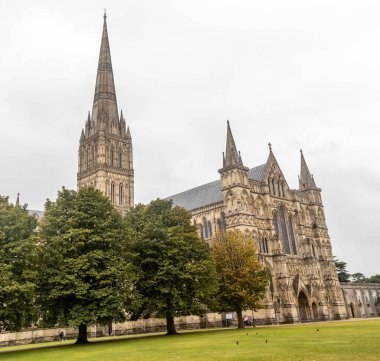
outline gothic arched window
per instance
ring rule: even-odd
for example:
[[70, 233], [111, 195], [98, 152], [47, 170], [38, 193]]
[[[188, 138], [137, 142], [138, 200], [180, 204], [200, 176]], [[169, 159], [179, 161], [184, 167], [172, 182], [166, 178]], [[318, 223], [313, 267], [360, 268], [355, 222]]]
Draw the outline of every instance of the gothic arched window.
[[204, 239], [203, 232], [203, 228], [202, 224], [199, 224], [199, 233], [201, 238]]
[[219, 232], [222, 231], [222, 226], [221, 221], [218, 217], [217, 222], [217, 228]]
[[204, 216], [202, 220], [203, 230], [203, 236], [204, 238], [208, 238], [208, 226], [207, 221], [205, 217]]
[[221, 221], [222, 229], [225, 230], [226, 228], [226, 223], [225, 214], [223, 211], [221, 214]]
[[111, 201], [114, 205], [115, 201], [115, 185], [112, 181], [111, 186]]
[[275, 211], [273, 214], [273, 222], [275, 233], [275, 235], [279, 237], [279, 232], [278, 219], [277, 214]]
[[123, 184], [120, 184], [119, 187], [119, 205], [123, 205], [124, 201], [123, 203], [124, 195], [124, 191]]
[[269, 253], [267, 239], [266, 237], [264, 238], [263, 239], [263, 245], [264, 253]]
[[272, 187], [273, 195], [276, 195], [276, 193], [274, 180], [273, 177], [271, 181], [272, 183]]
[[114, 158], [115, 154], [114, 156], [114, 150], [112, 149], [110, 153], [111, 153], [110, 156], [110, 163], [113, 167], [114, 165]]
[[209, 237], [212, 237], [212, 226], [210, 220], [208, 223], [208, 233]]
[[288, 221], [288, 227], [290, 238], [292, 249], [292, 253], [295, 255], [297, 255], [296, 238], [295, 239], [294, 227], [292, 219], [292, 218], [289, 214]]
[[279, 209], [280, 224], [282, 240], [283, 244], [283, 249], [285, 254], [291, 254], [290, 244], [289, 241], [286, 223], [284, 207], [282, 205]]

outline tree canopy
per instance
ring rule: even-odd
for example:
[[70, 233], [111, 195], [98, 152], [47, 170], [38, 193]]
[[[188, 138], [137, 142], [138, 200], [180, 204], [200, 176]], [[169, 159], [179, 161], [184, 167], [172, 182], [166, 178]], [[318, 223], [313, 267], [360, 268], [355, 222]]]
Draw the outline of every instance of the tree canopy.
[[212, 243], [212, 253], [217, 275], [218, 286], [218, 290], [215, 295], [216, 309], [221, 312], [236, 311], [238, 318], [238, 327], [243, 329], [244, 325], [242, 315], [242, 310], [251, 309], [255, 310], [261, 307], [261, 301], [263, 298], [269, 281], [267, 273], [260, 262], [258, 260], [253, 239], [246, 236], [238, 230], [234, 230], [219, 234]]
[[335, 257], [334, 256], [334, 260], [338, 277], [340, 283], [341, 282], [350, 282], [350, 275], [347, 270], [347, 263], [338, 259]]
[[63, 188], [58, 194], [56, 202], [47, 201], [45, 207], [45, 214], [40, 227], [40, 236], [41, 248], [40, 257], [39, 292], [38, 296], [44, 325], [51, 326], [56, 324], [79, 327], [79, 335], [76, 343], [87, 343], [87, 325], [98, 324], [109, 324], [112, 320], [120, 321], [125, 319], [125, 298], [130, 289], [130, 281], [128, 269], [128, 250], [123, 235], [122, 217], [114, 208], [108, 199], [98, 190], [91, 188], [83, 188], [77, 192]]
[[174, 317], [195, 314], [201, 314], [205, 312], [205, 305], [213, 293], [214, 277], [213, 267], [209, 245], [198, 237], [195, 226], [191, 225], [191, 216], [184, 208], [172, 206], [172, 201], [156, 200], [147, 205], [139, 205], [126, 214], [126, 225], [133, 247], [133, 262], [137, 277], [134, 287], [138, 296], [134, 301], [131, 311], [132, 319], [154, 317], [164, 317], [167, 321], [167, 334], [175, 334]]
[[34, 305], [36, 250], [36, 243], [33, 234], [37, 224], [36, 218], [28, 214], [25, 206], [20, 207], [9, 203], [8, 197], [4, 197], [0, 196], [0, 306], [0, 330], [16, 331], [24, 327], [30, 326], [32, 322], [36, 320], [36, 314]]

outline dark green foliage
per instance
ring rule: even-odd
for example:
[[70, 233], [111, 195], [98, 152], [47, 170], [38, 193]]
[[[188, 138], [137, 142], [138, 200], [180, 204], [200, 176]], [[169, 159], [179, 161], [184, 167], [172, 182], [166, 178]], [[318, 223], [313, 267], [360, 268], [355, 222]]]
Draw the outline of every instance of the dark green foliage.
[[351, 275], [352, 282], [356, 283], [360, 283], [367, 282], [368, 279], [365, 276], [365, 275], [359, 272], [352, 274]]
[[236, 311], [238, 318], [238, 327], [243, 329], [244, 325], [242, 315], [243, 310], [251, 309], [255, 310], [261, 307], [261, 300], [263, 299], [269, 281], [267, 272], [257, 258], [254, 241], [238, 230], [226, 232], [218, 235], [212, 244], [212, 253], [216, 269], [218, 282], [218, 290], [215, 296], [216, 305], [215, 307], [218, 311], [223, 312]]
[[195, 314], [201, 314], [206, 311], [204, 305], [213, 291], [213, 268], [209, 245], [198, 237], [195, 227], [190, 222], [191, 216], [185, 209], [178, 207], [172, 207], [171, 201], [157, 200], [146, 206], [139, 205], [126, 215], [126, 226], [128, 230], [130, 239], [133, 240], [134, 264], [137, 275], [137, 280], [134, 286], [139, 296], [133, 301], [131, 311], [133, 320], [142, 317], [147, 318], [152, 316], [166, 318], [168, 334], [176, 333], [174, 325], [174, 317]]
[[37, 221], [35, 217], [28, 215], [26, 207], [14, 206], [8, 202], [8, 197], [4, 197], [0, 196], [0, 329], [14, 331], [18, 330], [23, 327], [29, 327], [36, 319], [36, 315], [34, 305], [34, 298], [36, 271], [36, 243], [33, 234]]
[[380, 274], [376, 274], [372, 276], [367, 279], [366, 282], [371, 283], [380, 283]]
[[[64, 189], [60, 191], [56, 202], [47, 201], [45, 214], [40, 231], [41, 244], [39, 286], [39, 302], [41, 306], [41, 315], [45, 326], [51, 326], [55, 324], [78, 327], [85, 333], [85, 325], [99, 324], [103, 325], [113, 321], [121, 321], [125, 319], [125, 298], [130, 289], [128, 266], [128, 252], [123, 235], [122, 218], [109, 201], [100, 191], [90, 188], [83, 188], [77, 192]], [[86, 342], [85, 335], [79, 335], [78, 341]]]
[[335, 257], [334, 256], [334, 260], [338, 277], [340, 283], [341, 282], [350, 282], [350, 278], [352, 276], [348, 273], [347, 268], [347, 263], [338, 259]]

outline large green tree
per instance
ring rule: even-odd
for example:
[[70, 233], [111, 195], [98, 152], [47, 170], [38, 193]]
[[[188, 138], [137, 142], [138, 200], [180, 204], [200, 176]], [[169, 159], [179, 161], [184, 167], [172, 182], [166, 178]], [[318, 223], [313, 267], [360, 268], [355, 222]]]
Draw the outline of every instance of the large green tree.
[[195, 226], [191, 225], [191, 216], [185, 209], [173, 206], [171, 201], [161, 200], [156, 200], [147, 205], [139, 205], [126, 215], [126, 227], [129, 231], [130, 240], [133, 240], [134, 266], [138, 276], [134, 286], [139, 297], [134, 300], [131, 311], [132, 319], [142, 317], [147, 318], [152, 316], [166, 318], [167, 324], [167, 334], [171, 335], [176, 333], [174, 317], [195, 314], [201, 314], [205, 312], [205, 304], [214, 291], [213, 285], [214, 277], [213, 267], [209, 245], [198, 237]]
[[351, 276], [352, 282], [357, 283], [363, 283], [368, 281], [368, 280], [364, 274], [359, 272], [351, 274]]
[[91, 188], [83, 188], [77, 192], [63, 188], [58, 194], [56, 202], [47, 201], [43, 220], [40, 227], [40, 239], [41, 243], [39, 285], [39, 300], [43, 322], [47, 326], [58, 324], [71, 326], [80, 328], [77, 343], [87, 343], [87, 326], [95, 324], [108, 324], [113, 321], [120, 321], [125, 319], [125, 302], [126, 296], [130, 291], [130, 275], [128, 267], [128, 249], [123, 236], [122, 217], [114, 208], [108, 199], [98, 190]]
[[36, 276], [35, 268], [36, 260], [36, 243], [33, 234], [37, 224], [36, 218], [28, 214], [25, 206], [16, 206], [8, 202], [8, 197], [4, 197], [0, 196], [0, 330], [16, 331], [23, 327], [29, 327], [36, 318], [36, 314], [34, 304], [35, 280]]
[[238, 230], [234, 230], [219, 234], [212, 243], [212, 253], [216, 270], [218, 282], [218, 290], [215, 295], [216, 309], [221, 312], [235, 311], [238, 316], [238, 328], [244, 328], [242, 314], [242, 310], [251, 309], [255, 310], [261, 307], [261, 301], [265, 294], [266, 288], [269, 282], [267, 273], [258, 259], [255, 249], [255, 244], [252, 238], [246, 236]]
[[371, 276], [367, 279], [366, 283], [367, 282], [368, 283], [380, 283], [380, 274], [376, 274]]
[[339, 282], [350, 282], [350, 278], [351, 276], [347, 270], [347, 263], [338, 259], [335, 257], [334, 256], [334, 260]]

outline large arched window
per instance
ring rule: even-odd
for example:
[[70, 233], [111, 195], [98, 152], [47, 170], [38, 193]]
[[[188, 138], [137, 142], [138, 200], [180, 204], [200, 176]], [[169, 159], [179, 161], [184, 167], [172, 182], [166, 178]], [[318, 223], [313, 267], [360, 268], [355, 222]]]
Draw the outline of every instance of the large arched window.
[[291, 254], [291, 252], [288, 234], [287, 229], [284, 207], [282, 205], [279, 209], [280, 225], [282, 242], [283, 244], [283, 250], [285, 254]]

